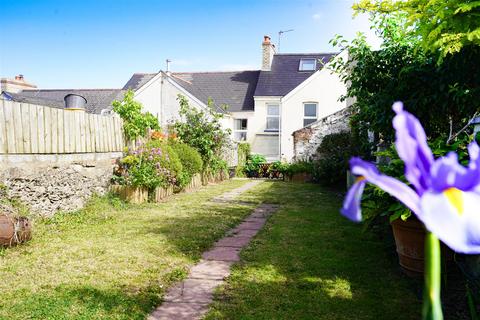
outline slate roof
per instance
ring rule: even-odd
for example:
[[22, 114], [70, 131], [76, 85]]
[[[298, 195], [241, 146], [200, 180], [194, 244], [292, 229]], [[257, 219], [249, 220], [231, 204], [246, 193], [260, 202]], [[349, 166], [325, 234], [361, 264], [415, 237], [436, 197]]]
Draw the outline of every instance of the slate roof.
[[171, 78], [177, 83], [193, 95], [204, 103], [207, 104], [209, 98], [213, 99], [216, 106], [228, 105], [227, 112], [254, 111], [254, 101], [253, 96], [257, 83], [260, 71], [256, 70], [254, 71], [239, 71], [217, 72], [199, 72], [177, 73], [172, 73]]
[[124, 86], [122, 89], [125, 90], [133, 89], [131, 90], [135, 91], [144, 85], [159, 73], [135, 73]]
[[4, 92], [14, 101], [35, 104], [58, 108], [64, 108], [64, 98], [66, 95], [71, 93], [81, 95], [87, 99], [86, 112], [91, 113], [100, 114], [101, 110], [106, 109], [112, 109], [111, 103], [115, 100], [121, 100], [125, 91], [120, 89], [37, 89], [33, 90], [24, 90], [19, 93]]
[[317, 59], [316, 67], [316, 71], [322, 68], [324, 64], [331, 60], [337, 53], [327, 53], [325, 54], [314, 53], [310, 54], [274, 54], [270, 71], [261, 71], [259, 77], [257, 86], [254, 95], [257, 96], [284, 96], [313, 74], [315, 71], [299, 71], [299, 63], [301, 58], [312, 58]]

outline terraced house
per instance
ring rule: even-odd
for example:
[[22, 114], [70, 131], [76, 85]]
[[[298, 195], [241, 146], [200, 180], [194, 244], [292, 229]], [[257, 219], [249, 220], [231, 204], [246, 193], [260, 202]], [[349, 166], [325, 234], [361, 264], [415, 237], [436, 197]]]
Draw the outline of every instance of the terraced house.
[[87, 100], [87, 111], [101, 113], [111, 110], [111, 102], [115, 99], [120, 99], [125, 91], [131, 88], [135, 93], [135, 99], [141, 102], [146, 110], [157, 116], [164, 128], [178, 117], [179, 105], [177, 99], [178, 93], [188, 97], [191, 105], [197, 108], [207, 108], [210, 98], [218, 112], [224, 112], [223, 126], [232, 130], [232, 138], [236, 141], [249, 141], [253, 153], [263, 154], [271, 161], [281, 159], [289, 161], [293, 158], [293, 132], [347, 107], [347, 103], [338, 100], [346, 90], [345, 86], [338, 77], [328, 66], [331, 61], [345, 54], [321, 53], [276, 53], [274, 45], [269, 37], [265, 36], [262, 43], [262, 62], [260, 70], [201, 72], [181, 72], [161, 71], [153, 73], [137, 73], [132, 76], [122, 89], [62, 90], [44, 90], [27, 87], [8, 91], [3, 88], [2, 97], [13, 100], [62, 107], [64, 96], [69, 93], [76, 93], [84, 96]]

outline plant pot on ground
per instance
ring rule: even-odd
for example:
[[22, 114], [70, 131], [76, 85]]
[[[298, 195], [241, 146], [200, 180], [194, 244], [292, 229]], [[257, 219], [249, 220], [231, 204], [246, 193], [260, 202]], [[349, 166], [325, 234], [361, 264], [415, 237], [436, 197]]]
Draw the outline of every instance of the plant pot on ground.
[[32, 226], [30, 220], [25, 217], [15, 217], [8, 215], [0, 214], [0, 246], [10, 246], [18, 244], [23, 243], [31, 239]]
[[[405, 221], [400, 218], [393, 220], [391, 223], [400, 265], [406, 274], [412, 277], [422, 277], [424, 270], [424, 247], [426, 231], [424, 225], [415, 217], [412, 216], [405, 220]], [[453, 262], [453, 251], [444, 245], [442, 243], [442, 260], [446, 262], [447, 264]]]

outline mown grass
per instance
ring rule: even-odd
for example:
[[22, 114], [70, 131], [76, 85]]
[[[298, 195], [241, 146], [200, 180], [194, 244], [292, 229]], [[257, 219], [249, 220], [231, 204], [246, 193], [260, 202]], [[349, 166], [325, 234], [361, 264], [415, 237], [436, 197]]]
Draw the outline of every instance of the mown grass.
[[229, 205], [209, 203], [208, 199], [246, 183], [238, 180], [204, 188], [194, 193], [176, 195], [163, 204], [127, 205], [114, 198], [95, 198], [84, 210], [71, 214], [60, 214], [54, 218], [35, 221], [34, 239], [28, 244], [0, 251], [0, 319], [143, 319], [159, 303], [166, 288], [173, 282], [185, 277], [188, 269], [212, 243], [251, 212], [251, 207], [243, 205]]
[[226, 284], [217, 291], [216, 300], [205, 319], [410, 319], [420, 319], [421, 304], [415, 294], [415, 284], [403, 276], [382, 241], [368, 233], [362, 233], [362, 228], [340, 216], [338, 211], [342, 197], [315, 185], [287, 183], [266, 182], [239, 197], [243, 200], [281, 204], [281, 209], [271, 217], [266, 226], [242, 253], [242, 262], [236, 265]]

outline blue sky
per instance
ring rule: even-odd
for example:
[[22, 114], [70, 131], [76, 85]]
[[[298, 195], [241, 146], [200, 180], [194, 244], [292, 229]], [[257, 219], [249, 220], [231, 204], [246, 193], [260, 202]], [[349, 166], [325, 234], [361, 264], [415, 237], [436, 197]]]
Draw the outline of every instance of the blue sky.
[[315, 1], [291, 0], [245, 0], [203, 1], [106, 0], [58, 1], [50, 0], [0, 0], [2, 15], [0, 22], [0, 77], [13, 77], [17, 74], [25, 74], [25, 79], [42, 88], [114, 88], [122, 86], [134, 72], [155, 72], [164, 68], [167, 57], [172, 60], [171, 71], [201, 71], [251, 69], [258, 69], [261, 61], [261, 42], [264, 35], [271, 35], [274, 42], [278, 41], [278, 31], [291, 29], [295, 31], [283, 35], [280, 52], [330, 52], [334, 50], [327, 42], [336, 34], [341, 34], [350, 39], [359, 31], [366, 32], [374, 45], [379, 43], [369, 29], [367, 17], [352, 18], [352, 0], [319, 0]]

